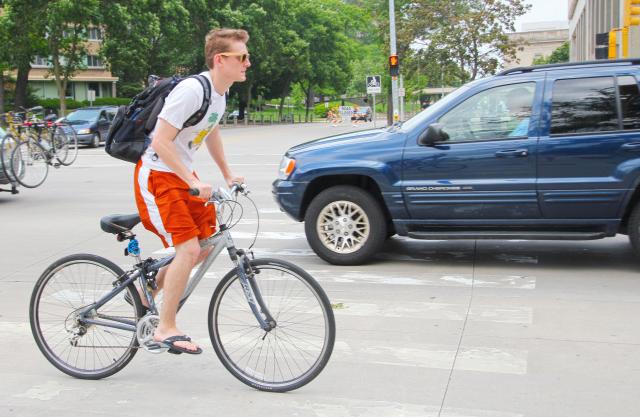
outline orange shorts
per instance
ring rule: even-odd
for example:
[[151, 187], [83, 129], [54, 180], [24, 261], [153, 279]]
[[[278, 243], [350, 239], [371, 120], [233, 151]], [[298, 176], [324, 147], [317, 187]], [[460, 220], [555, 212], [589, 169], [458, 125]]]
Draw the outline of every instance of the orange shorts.
[[213, 205], [204, 206], [204, 200], [188, 193], [189, 186], [174, 173], [152, 170], [143, 166], [140, 160], [136, 166], [134, 177], [134, 188], [137, 207], [144, 227], [160, 237], [165, 247], [176, 246], [195, 237], [206, 239], [215, 233], [216, 227], [215, 211]]

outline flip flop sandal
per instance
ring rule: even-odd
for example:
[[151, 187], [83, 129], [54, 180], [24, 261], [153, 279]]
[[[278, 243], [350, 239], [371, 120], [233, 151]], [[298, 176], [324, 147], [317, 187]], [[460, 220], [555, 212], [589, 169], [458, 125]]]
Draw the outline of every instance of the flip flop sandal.
[[178, 335], [172, 336], [167, 338], [160, 342], [165, 345], [169, 348], [168, 352], [176, 354], [184, 353], [191, 354], [200, 354], [203, 352], [201, 348], [198, 347], [197, 350], [192, 350], [175, 345], [175, 342], [185, 341], [187, 342], [191, 342], [191, 338], [185, 335]]

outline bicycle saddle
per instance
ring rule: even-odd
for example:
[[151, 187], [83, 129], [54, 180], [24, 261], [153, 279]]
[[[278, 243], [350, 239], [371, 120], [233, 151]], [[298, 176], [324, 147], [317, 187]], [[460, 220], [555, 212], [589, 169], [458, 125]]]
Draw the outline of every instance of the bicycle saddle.
[[127, 215], [119, 214], [102, 217], [100, 221], [100, 225], [102, 230], [108, 233], [117, 234], [131, 229], [137, 225], [141, 221], [138, 214], [129, 214]]

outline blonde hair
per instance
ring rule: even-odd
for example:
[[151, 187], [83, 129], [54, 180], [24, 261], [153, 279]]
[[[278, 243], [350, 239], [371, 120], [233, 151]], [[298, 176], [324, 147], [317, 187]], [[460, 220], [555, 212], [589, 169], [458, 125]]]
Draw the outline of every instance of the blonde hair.
[[215, 55], [224, 52], [228, 52], [232, 42], [236, 41], [240, 41], [246, 44], [249, 40], [249, 36], [248, 32], [242, 29], [235, 29], [222, 28], [218, 29], [213, 29], [205, 36], [205, 58], [208, 68], [213, 69], [213, 59]]

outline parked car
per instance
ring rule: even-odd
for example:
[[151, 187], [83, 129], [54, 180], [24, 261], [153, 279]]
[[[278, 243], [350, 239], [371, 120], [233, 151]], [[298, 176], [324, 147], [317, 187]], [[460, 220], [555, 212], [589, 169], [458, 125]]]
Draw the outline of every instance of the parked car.
[[372, 120], [372, 111], [371, 107], [365, 106], [361, 107], [359, 107], [357, 111], [354, 112], [352, 118], [351, 116], [351, 120], [356, 121], [360, 121], [371, 122]]
[[[230, 112], [226, 115], [227, 120], [231, 121], [239, 118], [240, 114], [239, 110], [234, 110]], [[249, 116], [249, 112], [245, 110], [244, 115], [244, 117], [248, 117]]]
[[97, 107], [86, 107], [78, 109], [70, 113], [62, 120], [72, 126], [76, 132], [79, 144], [85, 144], [95, 148], [99, 146], [105, 139], [117, 110], [117, 106], [101, 106]]
[[420, 239], [513, 239], [570, 240], [595, 239], [622, 234], [628, 235], [634, 250], [640, 256], [640, 67], [636, 60], [615, 60], [526, 67], [508, 70], [492, 77], [471, 82], [442, 99], [403, 124], [397, 123], [386, 129], [361, 131], [320, 139], [288, 149], [282, 161], [279, 178], [273, 183], [273, 193], [282, 210], [298, 221], [304, 221], [307, 240], [317, 254], [330, 263], [347, 265], [364, 263], [380, 250], [386, 238], [394, 234]]

